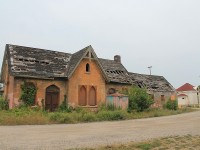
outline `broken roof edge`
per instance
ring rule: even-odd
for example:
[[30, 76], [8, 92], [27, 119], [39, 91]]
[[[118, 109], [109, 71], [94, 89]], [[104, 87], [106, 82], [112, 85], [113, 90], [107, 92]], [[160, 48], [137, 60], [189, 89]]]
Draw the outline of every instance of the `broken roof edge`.
[[159, 77], [163, 77], [164, 79], [164, 76], [156, 75], [143, 74], [140, 73], [128, 72], [130, 76], [131, 75], [134, 74], [146, 76], [152, 77], [150, 76]]
[[123, 69], [125, 69], [126, 72], [129, 73], [125, 66], [120, 62], [121, 63], [114, 61], [116, 60], [102, 58], [98, 58], [98, 59], [106, 61], [111, 61], [115, 63], [117, 63], [121, 65], [122, 65]]
[[34, 76], [24, 75], [16, 75], [18, 76], [14, 75], [13, 76], [13, 77], [18, 78], [26, 78], [37, 79], [50, 80], [55, 80], [55, 78], [59, 78], [64, 79], [62, 78], [67, 79], [67, 77], [48, 77], [50, 78], [46, 77], [38, 76], [39, 77]]
[[[173, 92], [177, 90], [169, 83], [171, 82], [168, 82], [168, 81], [164, 76], [156, 75], [140, 74], [140, 73], [127, 72], [130, 74], [128, 75], [134, 75], [135, 74], [143, 76], [152, 77], [158, 77], [163, 78], [168, 85], [169, 85], [172, 90], [168, 91], [171, 92], [173, 91]], [[161, 90], [156, 90], [159, 92], [164, 92]], [[166, 91], [165, 89], [164, 91]]]
[[41, 50], [53, 52], [57, 53], [61, 53], [65, 54], [72, 55], [71, 53], [65, 53], [67, 52], [53, 50], [40, 48], [27, 46], [18, 45], [12, 44], [6, 44], [6, 46], [12, 46], [21, 47], [33, 49]]
[[[1, 72], [0, 81], [2, 84], [3, 80], [3, 74], [4, 76], [3, 72], [5, 72], [3, 70], [5, 69], [5, 65], [6, 61], [5, 63], [7, 57], [8, 45], [9, 44], [6, 44], [4, 53], [3, 60], [1, 68]], [[10, 73], [10, 70], [8, 65], [8, 70], [9, 72], [7, 73]]]

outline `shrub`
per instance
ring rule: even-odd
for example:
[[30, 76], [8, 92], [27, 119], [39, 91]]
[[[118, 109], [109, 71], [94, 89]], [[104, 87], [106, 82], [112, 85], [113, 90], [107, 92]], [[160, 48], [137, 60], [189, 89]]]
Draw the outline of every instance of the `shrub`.
[[32, 83], [26, 83], [26, 82], [22, 84], [21, 87], [22, 92], [21, 95], [20, 99], [24, 102], [25, 105], [29, 106], [34, 105], [35, 102], [36, 88]]
[[89, 113], [85, 113], [82, 118], [83, 121], [86, 122], [91, 122], [96, 121], [96, 117], [94, 113], [92, 112], [87, 112]]
[[68, 113], [54, 112], [55, 113], [50, 113], [50, 121], [52, 121], [56, 123], [73, 123], [73, 120], [72, 115], [68, 114]]
[[121, 107], [117, 107], [114, 105], [110, 103], [109, 103], [106, 105], [103, 103], [99, 105], [98, 110], [99, 111], [107, 111], [105, 110], [109, 111], [122, 110]]
[[59, 105], [58, 111], [65, 112], [72, 112], [73, 110], [73, 108], [72, 107], [68, 105], [67, 98], [66, 94], [65, 96], [64, 94], [64, 100], [60, 106]]
[[97, 117], [99, 121], [103, 121], [116, 120], [123, 120], [128, 118], [128, 116], [127, 112], [118, 110], [114, 110], [116, 111], [102, 111], [98, 112]]
[[4, 98], [0, 97], [0, 110], [8, 110], [9, 108], [8, 101], [3, 99]]
[[168, 109], [173, 110], [177, 110], [178, 108], [178, 101], [176, 100], [171, 100], [169, 99], [164, 107], [166, 107]]
[[129, 106], [128, 111], [134, 110], [134, 109], [141, 112], [141, 111], [145, 111], [144, 110], [149, 108], [154, 102], [149, 96], [146, 91], [145, 89], [142, 89], [138, 87], [134, 86], [131, 87], [133, 88], [130, 88], [128, 92], [129, 102]]

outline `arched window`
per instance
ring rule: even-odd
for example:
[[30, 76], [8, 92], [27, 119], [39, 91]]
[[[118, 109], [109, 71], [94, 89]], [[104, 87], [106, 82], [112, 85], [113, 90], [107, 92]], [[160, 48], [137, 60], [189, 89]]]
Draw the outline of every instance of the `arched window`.
[[88, 62], [86, 65], [86, 72], [90, 72], [90, 66]]
[[108, 90], [108, 94], [112, 94], [116, 93], [116, 90], [114, 88], [111, 88]]
[[96, 89], [92, 86], [89, 91], [89, 105], [91, 106], [95, 106], [96, 104]]

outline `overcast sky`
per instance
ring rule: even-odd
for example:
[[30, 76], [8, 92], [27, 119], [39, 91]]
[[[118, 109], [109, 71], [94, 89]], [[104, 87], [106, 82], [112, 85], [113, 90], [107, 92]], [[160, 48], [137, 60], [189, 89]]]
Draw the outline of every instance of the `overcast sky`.
[[98, 56], [102, 58], [113, 59], [113, 56], [117, 54], [121, 55], [123, 65], [131, 72], [149, 74], [148, 66], [152, 66], [152, 74], [163, 76], [176, 88], [187, 82], [196, 85], [200, 85], [200, 0], [0, 0], [0, 62], [2, 62], [5, 44], [13, 44], [73, 53], [89, 45], [93, 47]]

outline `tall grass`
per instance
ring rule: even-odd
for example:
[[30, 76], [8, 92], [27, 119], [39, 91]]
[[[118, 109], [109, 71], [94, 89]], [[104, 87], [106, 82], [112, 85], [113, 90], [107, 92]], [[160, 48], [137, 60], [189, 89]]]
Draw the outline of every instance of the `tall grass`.
[[49, 115], [43, 112], [42, 111], [29, 109], [28, 108], [26, 109], [17, 109], [7, 110], [0, 111], [0, 125], [25, 125], [46, 124], [50, 121], [47, 120], [49, 120], [47, 116]]
[[89, 122], [100, 121], [109, 121], [120, 120], [135, 119], [144, 118], [155, 117], [171, 115], [179, 114], [181, 113], [194, 111], [192, 109], [186, 108], [177, 110], [157, 109], [151, 109], [141, 112], [134, 112], [128, 113], [127, 111], [118, 109], [112, 110], [107, 110], [106, 108], [102, 108], [100, 109], [96, 112], [92, 112], [86, 109], [81, 108], [77, 108], [75, 111], [69, 112], [46, 112], [38, 109], [24, 108], [14, 108], [16, 109], [8, 110], [4, 110], [0, 111], [0, 125], [31, 125], [46, 124], [50, 124], [71, 123]]

